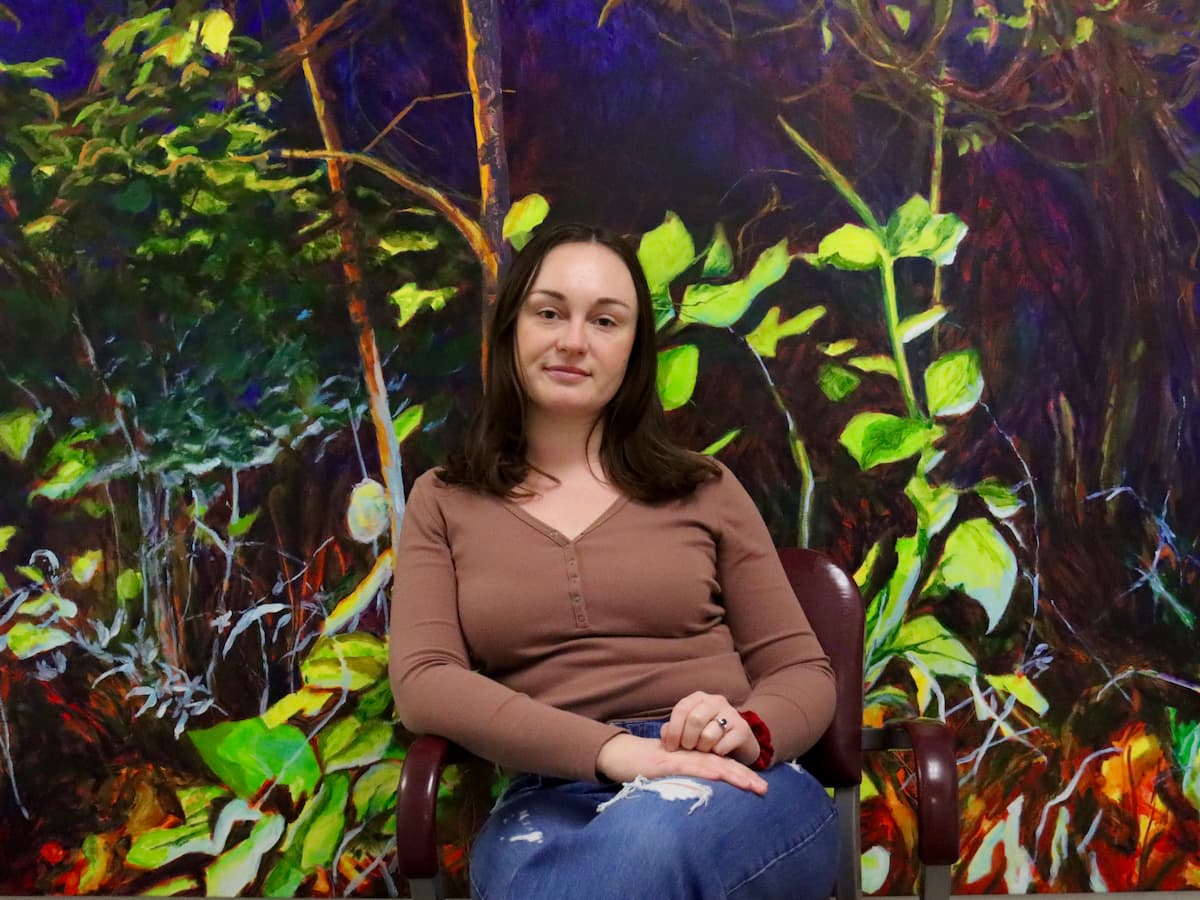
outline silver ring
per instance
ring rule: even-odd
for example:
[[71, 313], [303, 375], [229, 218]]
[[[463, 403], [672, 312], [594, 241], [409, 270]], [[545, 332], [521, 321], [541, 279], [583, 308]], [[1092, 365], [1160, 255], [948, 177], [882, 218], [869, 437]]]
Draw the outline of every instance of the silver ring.
[[722, 731], [726, 731], [728, 728], [728, 719], [724, 717], [720, 717], [715, 719], [716, 723], [721, 727]]

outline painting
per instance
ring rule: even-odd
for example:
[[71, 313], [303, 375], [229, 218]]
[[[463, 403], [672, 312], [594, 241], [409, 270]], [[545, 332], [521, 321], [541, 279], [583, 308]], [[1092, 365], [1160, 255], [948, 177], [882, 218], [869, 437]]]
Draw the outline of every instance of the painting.
[[[0, 860], [4, 894], [396, 895], [394, 797], [409, 737], [395, 724], [386, 672], [389, 588], [406, 487], [458, 443], [481, 390], [482, 324], [510, 255], [545, 223], [584, 219], [630, 235], [654, 292], [660, 395], [679, 441], [724, 460], [746, 484], [779, 544], [817, 547], [853, 573], [866, 602], [865, 691], [868, 724], [910, 714], [945, 718], [957, 735], [963, 850], [953, 881], [958, 894], [1200, 889], [1200, 289], [1200, 6], [1193, 0], [522, 0], [0, 0]], [[863, 881], [870, 893], [911, 894], [915, 878], [912, 773], [899, 755], [863, 773]], [[440, 801], [458, 817], [473, 776], [452, 771]], [[445, 869], [462, 884], [466, 836], [449, 829]]]

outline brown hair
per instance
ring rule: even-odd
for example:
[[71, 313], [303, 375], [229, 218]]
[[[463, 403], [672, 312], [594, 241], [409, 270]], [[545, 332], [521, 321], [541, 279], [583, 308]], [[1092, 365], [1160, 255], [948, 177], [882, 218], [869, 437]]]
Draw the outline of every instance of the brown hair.
[[450, 457], [437, 474], [442, 481], [503, 497], [514, 497], [532, 467], [526, 458], [525, 397], [518, 372], [515, 343], [516, 321], [526, 295], [546, 255], [555, 247], [567, 243], [598, 243], [619, 255], [632, 276], [637, 296], [636, 328], [633, 347], [622, 383], [598, 420], [603, 422], [600, 456], [605, 476], [630, 497], [648, 503], [689, 496], [699, 484], [719, 474], [719, 467], [709, 458], [677, 446], [668, 435], [665, 416], [657, 391], [657, 352], [654, 339], [655, 317], [649, 287], [635, 251], [623, 237], [603, 227], [577, 224], [538, 229], [513, 262], [504, 279], [486, 328], [489, 351], [484, 394], [469, 429], [464, 447]]

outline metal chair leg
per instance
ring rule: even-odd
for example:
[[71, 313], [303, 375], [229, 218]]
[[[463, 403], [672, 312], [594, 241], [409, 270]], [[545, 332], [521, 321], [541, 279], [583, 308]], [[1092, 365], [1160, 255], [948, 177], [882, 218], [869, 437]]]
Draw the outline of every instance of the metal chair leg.
[[836, 900], [858, 900], [862, 897], [861, 874], [861, 834], [859, 785], [835, 788], [834, 798], [839, 820], [839, 853], [836, 888]]
[[920, 888], [920, 900], [948, 900], [951, 892], [951, 865], [928, 865], [924, 867]]
[[444, 885], [440, 871], [433, 879], [416, 879], [410, 880], [411, 897], [415, 900], [446, 900]]

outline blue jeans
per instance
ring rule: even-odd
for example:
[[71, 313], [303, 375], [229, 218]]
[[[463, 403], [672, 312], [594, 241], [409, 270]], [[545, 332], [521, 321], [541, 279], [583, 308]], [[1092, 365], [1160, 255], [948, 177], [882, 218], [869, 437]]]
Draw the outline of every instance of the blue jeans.
[[[836, 875], [838, 846], [836, 810], [821, 784], [796, 763], [782, 763], [762, 773], [769, 786], [764, 798], [725, 783], [681, 776], [648, 780], [640, 778], [626, 785], [580, 782], [530, 775], [518, 777], [502, 795], [478, 837], [470, 858], [471, 895], [479, 900], [697, 900], [768, 898], [824, 900], [831, 895]], [[638, 737], [657, 737], [663, 720], [622, 724]]]

